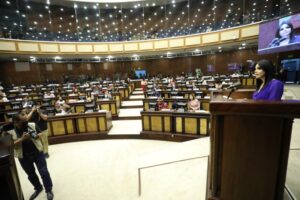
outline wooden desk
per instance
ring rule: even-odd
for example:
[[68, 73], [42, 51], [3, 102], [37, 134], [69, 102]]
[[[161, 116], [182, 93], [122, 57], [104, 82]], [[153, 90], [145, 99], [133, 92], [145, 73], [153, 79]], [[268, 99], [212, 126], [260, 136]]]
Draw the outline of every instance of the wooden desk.
[[[97, 109], [102, 110], [106, 110], [111, 112], [113, 117], [114, 118], [118, 118], [118, 115], [120, 111], [119, 107], [116, 101], [117, 100], [98, 100], [96, 103], [96, 105]], [[84, 113], [85, 111], [85, 105], [94, 103], [92, 102], [71, 102], [73, 103], [68, 103], [68, 105], [73, 106], [76, 113]]]
[[[108, 133], [112, 126], [112, 119], [111, 112], [93, 112], [95, 113], [74, 114], [70, 114], [66, 115], [49, 117], [48, 120], [48, 129], [49, 141], [52, 143], [56, 143], [76, 141], [81, 140], [88, 140], [90, 135], [93, 138], [95, 137], [90, 134], [97, 135], [104, 134]], [[84, 137], [80, 137], [81, 134]]]
[[129, 93], [130, 95], [129, 88], [130, 87], [119, 87], [118, 90], [120, 94], [121, 98], [121, 100], [124, 100], [129, 98]]
[[120, 111], [120, 104], [119, 106], [116, 100], [99, 100], [96, 102], [99, 107], [99, 109], [104, 110], [111, 111], [113, 118], [118, 118], [118, 115]]
[[13, 142], [10, 136], [5, 136], [1, 138], [0, 139], [0, 192], [0, 196], [2, 200], [24, 200], [23, 194], [16, 167], [14, 155]]
[[[151, 110], [149, 108], [149, 104], [150, 102], [154, 103], [157, 102], [157, 99], [151, 98], [146, 98], [148, 99], [143, 99], [143, 110], [145, 111], [147, 111]], [[210, 99], [198, 99], [200, 102], [200, 107], [202, 110], [209, 111], [209, 105]], [[171, 108], [172, 108], [172, 104], [174, 101], [188, 103], [188, 99], [187, 98], [177, 99], [167, 98], [169, 99], [164, 99], [165, 102], [168, 103], [168, 107]]]
[[155, 111], [151, 112], [145, 111], [141, 111], [142, 121], [142, 129], [141, 136], [147, 136], [152, 139], [155, 138], [160, 139], [168, 137], [176, 138], [172, 140], [183, 141], [188, 140], [205, 136], [209, 136], [210, 124], [210, 114], [206, 113], [179, 112], [173, 111]]

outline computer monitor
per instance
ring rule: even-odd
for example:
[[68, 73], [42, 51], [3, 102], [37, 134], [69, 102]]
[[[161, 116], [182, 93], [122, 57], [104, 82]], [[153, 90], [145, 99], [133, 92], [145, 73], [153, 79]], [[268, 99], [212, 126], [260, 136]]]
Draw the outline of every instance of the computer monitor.
[[187, 105], [187, 103], [185, 102], [177, 102], [177, 111], [182, 111], [183, 112], [188, 110]]
[[81, 100], [86, 100], [86, 96], [82, 95], [80, 95], [79, 98]]
[[149, 102], [149, 110], [151, 111], [155, 111], [156, 109], [156, 104], [158, 103], [154, 102]]

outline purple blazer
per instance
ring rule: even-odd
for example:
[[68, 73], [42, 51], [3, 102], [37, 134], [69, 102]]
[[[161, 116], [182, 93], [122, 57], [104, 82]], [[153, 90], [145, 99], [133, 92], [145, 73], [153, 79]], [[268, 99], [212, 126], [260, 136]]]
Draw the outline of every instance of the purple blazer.
[[263, 89], [258, 92], [259, 91], [255, 91], [253, 95], [253, 100], [281, 100], [281, 98], [283, 94], [283, 90], [284, 86], [282, 82], [278, 80], [274, 79], [270, 81]]
[[300, 35], [294, 35], [294, 37], [290, 40], [289, 44], [294, 43], [299, 43], [300, 41]]

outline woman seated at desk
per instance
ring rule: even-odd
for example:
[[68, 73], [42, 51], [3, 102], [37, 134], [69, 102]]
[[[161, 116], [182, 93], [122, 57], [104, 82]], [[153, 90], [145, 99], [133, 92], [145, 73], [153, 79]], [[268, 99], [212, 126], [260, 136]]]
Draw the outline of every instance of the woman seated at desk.
[[168, 106], [169, 105], [165, 102], [164, 102], [162, 97], [159, 97], [157, 100], [156, 106], [155, 110], [157, 111], [161, 111], [163, 109], [169, 109]]
[[216, 89], [218, 90], [222, 90], [223, 87], [222, 82], [220, 79], [215, 79], [215, 84], [214, 84]]
[[70, 113], [71, 109], [71, 105], [70, 107], [69, 105], [65, 103], [61, 105], [62, 104], [56, 103], [55, 104], [55, 114], [64, 115]]
[[192, 111], [200, 110], [200, 103], [198, 99], [193, 96], [190, 96], [190, 99], [188, 103], [188, 108], [191, 112]]

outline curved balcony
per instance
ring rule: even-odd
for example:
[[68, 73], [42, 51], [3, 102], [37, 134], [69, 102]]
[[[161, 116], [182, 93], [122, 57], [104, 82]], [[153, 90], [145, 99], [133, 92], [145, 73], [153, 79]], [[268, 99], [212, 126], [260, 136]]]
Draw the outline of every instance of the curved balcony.
[[244, 42], [252, 42], [256, 45], [259, 28], [259, 23], [255, 23], [249, 25], [241, 26], [229, 29], [198, 34], [161, 39], [115, 42], [57, 42], [35, 41], [4, 39], [0, 39], [0, 53], [4, 54], [23, 55], [64, 55], [68, 56], [83, 55], [104, 55], [102, 56], [110, 55], [142, 54], [148, 54], [167, 51], [193, 51], [197, 48], [200, 48], [199, 52], [220, 46], [231, 46], [243, 43]]
[[84, 0], [49, 0], [45, 1], [37, 0], [6, 0], [0, 2], [0, 38], [4, 38], [25, 40], [73, 42], [103, 42], [126, 41], [158, 39], [189, 35], [220, 30], [253, 23], [258, 21], [271, 19], [280, 16], [290, 14], [299, 10], [299, 1], [293, 0], [271, 0], [259, 2], [255, 0], [158, 0], [147, 0], [123, 1], [119, 3], [115, 1]]

